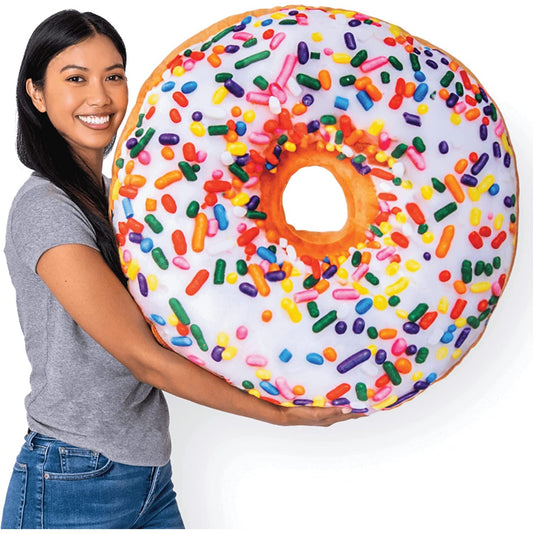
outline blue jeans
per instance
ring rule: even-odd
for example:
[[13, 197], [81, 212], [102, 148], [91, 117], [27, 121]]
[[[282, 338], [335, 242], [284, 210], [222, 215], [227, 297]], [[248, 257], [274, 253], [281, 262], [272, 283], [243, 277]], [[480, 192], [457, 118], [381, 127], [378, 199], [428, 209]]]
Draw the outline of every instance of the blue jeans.
[[1, 527], [7, 529], [19, 529], [24, 528], [77, 529], [184, 528], [172, 484], [170, 462], [162, 467], [139, 467], [114, 462], [97, 452], [77, 447], [30, 431], [16, 461], [6, 497]]

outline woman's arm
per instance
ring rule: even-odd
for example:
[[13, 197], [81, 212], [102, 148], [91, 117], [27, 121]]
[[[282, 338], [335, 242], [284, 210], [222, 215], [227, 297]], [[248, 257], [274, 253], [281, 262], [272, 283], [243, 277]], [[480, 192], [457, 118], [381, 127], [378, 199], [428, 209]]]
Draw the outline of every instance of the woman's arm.
[[339, 421], [358, 417], [339, 407], [319, 408], [307, 407], [289, 408], [281, 407], [259, 399], [228, 384], [224, 380], [158, 344], [135, 302], [106, 264], [99, 252], [87, 246], [75, 244], [68, 244], [51, 248], [42, 255], [37, 264], [37, 272], [56, 298], [70, 315], [88, 334], [131, 371], [138, 380], [185, 399], [220, 410], [280, 425], [315, 425], [328, 426]]

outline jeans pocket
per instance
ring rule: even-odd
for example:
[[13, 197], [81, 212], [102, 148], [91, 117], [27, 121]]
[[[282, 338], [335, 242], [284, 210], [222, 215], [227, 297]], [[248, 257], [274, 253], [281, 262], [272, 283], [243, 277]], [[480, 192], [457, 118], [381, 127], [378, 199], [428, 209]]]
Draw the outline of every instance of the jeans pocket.
[[21, 529], [23, 520], [26, 497], [28, 477], [27, 465], [17, 462], [14, 467], [11, 479], [9, 484], [4, 507], [1, 526], [2, 529]]
[[89, 479], [103, 475], [109, 471], [113, 465], [112, 461], [101, 454], [92, 450], [65, 445], [50, 448], [44, 470], [44, 479], [67, 480]]

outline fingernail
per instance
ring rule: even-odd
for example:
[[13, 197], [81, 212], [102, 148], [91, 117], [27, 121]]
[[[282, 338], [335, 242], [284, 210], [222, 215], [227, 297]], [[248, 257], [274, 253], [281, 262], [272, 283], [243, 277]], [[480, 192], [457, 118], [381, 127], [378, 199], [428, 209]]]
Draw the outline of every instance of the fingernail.
[[342, 409], [342, 413], [345, 414], [350, 414], [352, 411], [353, 410], [349, 407], [343, 407]]

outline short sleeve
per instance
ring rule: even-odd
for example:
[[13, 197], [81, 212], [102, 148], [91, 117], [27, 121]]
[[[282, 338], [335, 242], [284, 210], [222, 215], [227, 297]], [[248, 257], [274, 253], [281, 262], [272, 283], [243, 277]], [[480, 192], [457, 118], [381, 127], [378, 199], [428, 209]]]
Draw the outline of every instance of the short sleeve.
[[62, 191], [49, 182], [43, 179], [40, 183], [22, 192], [13, 203], [8, 230], [14, 249], [22, 262], [35, 272], [37, 264], [43, 253], [54, 247], [65, 244], [81, 244], [97, 249], [95, 233], [90, 223], [79, 207]]

